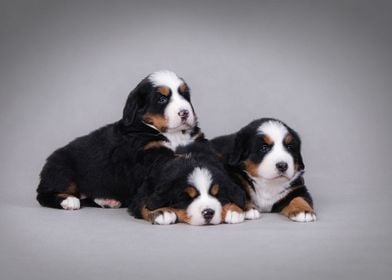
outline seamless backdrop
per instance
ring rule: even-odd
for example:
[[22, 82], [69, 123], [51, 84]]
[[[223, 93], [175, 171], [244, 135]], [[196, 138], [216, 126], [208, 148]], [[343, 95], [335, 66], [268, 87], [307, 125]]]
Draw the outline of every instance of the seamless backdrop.
[[[0, 268], [5, 279], [181, 279], [311, 279], [389, 279], [392, 269], [391, 186], [390, 171], [392, 132], [391, 126], [392, 84], [392, 5], [389, 1], [16, 1], [3, 0], [0, 4], [0, 236]], [[282, 119], [299, 132], [303, 139], [303, 151], [306, 167], [306, 181], [314, 197], [319, 222], [308, 224], [293, 223], [278, 215], [266, 214], [259, 220], [237, 225], [222, 225], [214, 227], [194, 227], [183, 225], [160, 227], [130, 218], [125, 210], [84, 209], [72, 212], [41, 208], [35, 201], [35, 190], [44, 160], [54, 149], [105, 124], [119, 119], [128, 93], [146, 75], [159, 69], [170, 69], [182, 76], [192, 88], [192, 99], [202, 128], [208, 137], [234, 132], [252, 120], [264, 116]]]

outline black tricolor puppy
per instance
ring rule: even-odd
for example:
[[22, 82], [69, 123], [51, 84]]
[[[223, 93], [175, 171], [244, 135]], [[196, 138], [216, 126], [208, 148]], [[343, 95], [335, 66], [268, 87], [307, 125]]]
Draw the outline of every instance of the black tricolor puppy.
[[313, 207], [312, 199], [304, 183], [303, 174], [305, 168], [301, 154], [301, 141], [299, 136], [295, 131], [279, 120], [268, 118], [263, 118], [252, 122], [234, 134], [219, 137], [212, 140], [213, 146], [223, 157], [226, 163], [234, 170], [239, 170], [239, 172], [234, 171], [235, 174], [242, 183], [243, 187], [247, 190], [248, 198], [260, 212], [279, 212], [294, 221], [305, 222], [315, 221], [316, 217]]
[[123, 118], [116, 122], [103, 127], [85, 136], [76, 139], [67, 145], [55, 151], [48, 159], [40, 175], [41, 180], [37, 190], [37, 199], [41, 205], [50, 207], [71, 210], [80, 208], [80, 199], [86, 198], [102, 207], [109, 208], [116, 208], [128, 205], [132, 196], [143, 181], [145, 176], [160, 162], [174, 157], [174, 151], [178, 145], [190, 143], [202, 136], [197, 125], [196, 116], [190, 100], [190, 91], [185, 81], [174, 73], [169, 71], [158, 71], [144, 78], [129, 95], [123, 113]]
[[246, 202], [246, 195], [241, 187], [233, 183], [226, 171], [221, 161], [209, 146], [208, 140], [180, 147], [176, 152], [176, 158], [165, 162], [151, 173], [135, 196], [129, 208], [130, 213], [137, 218], [142, 218], [154, 224], [165, 225], [180, 222], [196, 225], [203, 225], [224, 223], [239, 223], [244, 221], [245, 215], [243, 210]]

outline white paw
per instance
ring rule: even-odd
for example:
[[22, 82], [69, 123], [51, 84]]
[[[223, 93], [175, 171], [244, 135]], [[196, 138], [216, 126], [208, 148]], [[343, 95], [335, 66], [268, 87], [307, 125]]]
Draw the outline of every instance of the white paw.
[[113, 199], [100, 199], [96, 198], [95, 200], [94, 198], [94, 202], [103, 208], [120, 208], [121, 206], [121, 202]]
[[317, 218], [315, 214], [313, 213], [306, 212], [301, 212], [295, 215], [289, 217], [292, 221], [299, 222], [312, 222], [317, 220]]
[[176, 222], [177, 218], [176, 214], [173, 212], [168, 212], [166, 211], [161, 214], [159, 214], [156, 218], [155, 217], [154, 224], [162, 225], [166, 225], [173, 224]]
[[229, 224], [234, 224], [243, 222], [245, 218], [245, 214], [234, 211], [228, 210], [225, 217], [225, 222]]
[[251, 209], [245, 212], [245, 219], [250, 220], [259, 219], [261, 216], [260, 212], [256, 209]]
[[80, 209], [80, 200], [77, 198], [73, 196], [69, 196], [60, 203], [62, 208], [66, 210], [75, 210]]

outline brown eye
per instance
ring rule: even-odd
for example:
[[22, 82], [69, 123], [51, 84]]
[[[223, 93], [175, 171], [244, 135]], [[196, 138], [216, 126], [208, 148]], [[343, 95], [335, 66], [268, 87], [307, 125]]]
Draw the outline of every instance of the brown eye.
[[219, 185], [215, 184], [211, 187], [211, 190], [210, 191], [213, 196], [216, 196], [219, 192]]
[[197, 190], [194, 187], [190, 186], [185, 189], [185, 193], [191, 198], [195, 198], [198, 194]]
[[265, 144], [264, 143], [260, 149], [260, 152], [264, 153], [268, 152], [271, 148], [269, 145]]
[[294, 145], [290, 144], [288, 144], [286, 145], [287, 149], [292, 150], [294, 147]]
[[166, 104], [168, 102], [168, 98], [164, 96], [160, 96], [158, 100], [158, 103], [161, 104]]

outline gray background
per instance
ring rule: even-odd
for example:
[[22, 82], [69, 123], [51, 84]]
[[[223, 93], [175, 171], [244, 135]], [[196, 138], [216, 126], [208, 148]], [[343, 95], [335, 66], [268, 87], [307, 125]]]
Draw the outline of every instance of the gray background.
[[[378, 1], [191, 1], [120, 2], [116, 1], [3, 1], [0, 6], [0, 128], [1, 134], [0, 157], [0, 266], [2, 279], [309, 279], [390, 279], [392, 270], [391, 206], [390, 163], [392, 156], [391, 142], [392, 64], [392, 4]], [[293, 223], [278, 215], [266, 214], [259, 220], [236, 225], [222, 225], [211, 227], [194, 227], [185, 225], [153, 226], [128, 216], [125, 210], [84, 209], [70, 212], [39, 207], [34, 197], [40, 171], [46, 157], [56, 148], [81, 135], [120, 118], [127, 94], [144, 76], [158, 69], [172, 69], [185, 78], [193, 90], [193, 103], [200, 118], [200, 125], [209, 137], [235, 131], [253, 119], [263, 116], [279, 117], [299, 131], [303, 139], [307, 182], [314, 197], [319, 222], [307, 224]]]

